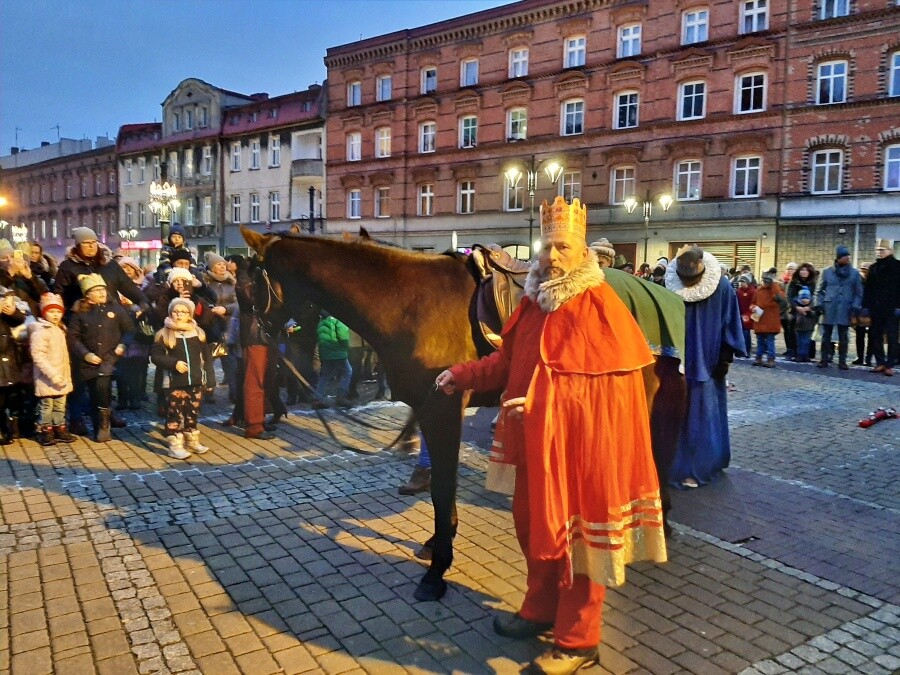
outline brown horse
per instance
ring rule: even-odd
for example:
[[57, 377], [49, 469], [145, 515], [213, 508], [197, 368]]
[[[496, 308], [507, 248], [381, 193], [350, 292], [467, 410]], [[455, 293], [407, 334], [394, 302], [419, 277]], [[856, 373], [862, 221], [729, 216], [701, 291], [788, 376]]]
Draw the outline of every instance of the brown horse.
[[[461, 257], [418, 253], [361, 240], [348, 242], [323, 237], [261, 234], [242, 227], [243, 238], [256, 253], [255, 304], [263, 322], [281, 326], [290, 316], [292, 307], [309, 300], [334, 314], [372, 345], [382, 362], [393, 397], [411, 406], [430, 451], [432, 466], [432, 496], [435, 513], [431, 563], [414, 594], [417, 600], [439, 600], [447, 590], [444, 574], [453, 561], [452, 542], [457, 522], [455, 501], [463, 409], [467, 405], [497, 405], [499, 395], [465, 397], [460, 392], [450, 397], [436, 391], [433, 385], [436, 375], [449, 366], [478, 357], [470, 323], [470, 305], [477, 286]], [[643, 370], [650, 405], [654, 452], [663, 490], [684, 413], [685, 389], [676, 358], [662, 357]]]

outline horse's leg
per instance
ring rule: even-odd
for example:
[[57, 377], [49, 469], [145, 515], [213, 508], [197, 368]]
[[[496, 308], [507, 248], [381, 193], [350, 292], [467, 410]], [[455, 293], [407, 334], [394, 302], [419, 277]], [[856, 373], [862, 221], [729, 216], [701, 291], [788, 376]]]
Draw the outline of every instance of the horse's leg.
[[434, 535], [430, 541], [432, 554], [430, 567], [420, 582], [413, 597], [421, 601], [440, 600], [445, 593], [447, 585], [443, 578], [453, 559], [453, 539], [456, 529], [456, 509], [455, 505], [462, 413], [462, 400], [460, 394], [445, 399], [417, 414], [431, 456], [432, 468], [431, 492], [435, 514]]
[[[669, 357], [658, 357], [654, 365], [644, 369], [646, 390], [650, 407], [650, 420], [653, 454], [658, 476], [663, 513], [665, 531], [668, 535], [671, 529], [667, 519], [671, 507], [670, 491], [668, 481], [670, 468], [675, 456], [685, 412], [686, 386], [685, 379], [678, 369], [679, 360]], [[652, 367], [652, 374], [647, 373]]]

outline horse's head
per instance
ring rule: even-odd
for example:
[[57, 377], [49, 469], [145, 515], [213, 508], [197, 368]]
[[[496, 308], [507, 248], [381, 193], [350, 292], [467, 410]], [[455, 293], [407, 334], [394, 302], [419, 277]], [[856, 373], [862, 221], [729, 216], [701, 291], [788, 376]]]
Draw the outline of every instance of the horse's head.
[[256, 254], [250, 259], [249, 275], [253, 283], [253, 306], [258, 321], [264, 333], [271, 338], [276, 335], [290, 317], [288, 308], [284, 301], [284, 291], [280, 282], [276, 279], [271, 277], [266, 268], [266, 252], [280, 237], [270, 234], [263, 235], [241, 225], [241, 232], [248, 245]]

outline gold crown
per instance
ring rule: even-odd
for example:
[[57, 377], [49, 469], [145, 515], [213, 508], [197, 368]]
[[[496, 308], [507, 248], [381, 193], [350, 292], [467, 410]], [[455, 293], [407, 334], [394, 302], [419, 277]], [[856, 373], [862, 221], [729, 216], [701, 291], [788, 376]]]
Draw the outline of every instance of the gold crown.
[[586, 238], [586, 207], [583, 206], [578, 198], [573, 199], [570, 207], [562, 196], [557, 196], [551, 206], [545, 199], [540, 208], [541, 233], [542, 237], [555, 232], [566, 232], [578, 235], [582, 238]]

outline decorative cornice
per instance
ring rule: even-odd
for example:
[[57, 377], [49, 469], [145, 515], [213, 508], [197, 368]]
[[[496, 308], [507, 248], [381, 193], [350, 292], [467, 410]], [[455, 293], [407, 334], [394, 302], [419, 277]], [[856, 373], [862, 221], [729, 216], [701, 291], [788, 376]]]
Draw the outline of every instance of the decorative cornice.
[[634, 60], [618, 62], [607, 72], [607, 82], [611, 85], [614, 83], [629, 80], [636, 80], [641, 82], [645, 79], [646, 68], [641, 62]]
[[676, 159], [690, 157], [705, 158], [708, 153], [710, 142], [710, 138], [684, 138], [667, 143], [662, 146], [664, 150], [663, 155], [666, 158]]
[[771, 148], [774, 137], [773, 132], [752, 132], [742, 134], [720, 137], [724, 144], [726, 153], [732, 155], [756, 152], [762, 154]]
[[521, 80], [510, 82], [510, 83], [500, 91], [500, 95], [503, 107], [508, 107], [512, 105], [524, 105], [528, 103], [532, 96], [533, 90], [532, 86], [526, 82]]
[[386, 106], [380, 108], [367, 111], [368, 126], [379, 124], [388, 123], [392, 121], [394, 117], [394, 108]]
[[726, 58], [729, 64], [741, 67], [747, 67], [751, 62], [768, 67], [776, 55], [776, 44], [755, 37], [751, 37], [740, 41], [730, 48], [726, 50]]
[[364, 184], [364, 177], [360, 174], [347, 174], [340, 177], [341, 184], [345, 189], [356, 188], [361, 188]]
[[343, 129], [358, 127], [363, 127], [364, 119], [362, 112], [358, 112], [346, 113], [338, 117], [340, 121]]
[[713, 63], [713, 55], [703, 50], [694, 48], [682, 53], [678, 55], [678, 59], [671, 62], [672, 70], [676, 78], [697, 72], [701, 72], [706, 73], [711, 70]]
[[807, 150], [816, 148], [831, 147], [847, 147], [849, 144], [849, 139], [846, 135], [830, 134], [821, 134], [809, 138], [805, 141], [804, 146]]
[[522, 46], [527, 47], [531, 45], [533, 38], [533, 30], [518, 30], [502, 38], [503, 42], [507, 49], [510, 49]]
[[560, 37], [563, 38], [578, 34], [583, 34], [587, 35], [591, 27], [593, 16], [589, 14], [568, 19], [557, 23], [557, 27]]
[[884, 143], [900, 139], [900, 128], [896, 127], [887, 130], [879, 133], [878, 139], [880, 143]]
[[589, 82], [588, 78], [582, 71], [566, 71], [556, 79], [555, 87], [556, 93], [559, 98], [564, 98], [576, 94], [585, 95]]
[[479, 41], [477, 42], [469, 42], [457, 45], [455, 51], [456, 56], [459, 60], [470, 58], [477, 58], [481, 53], [483, 44]]
[[454, 102], [454, 106], [457, 113], [470, 112], [477, 112], [481, 107], [481, 96], [471, 89], [467, 89], [460, 92], [457, 96]]
[[640, 162], [643, 156], [644, 150], [644, 146], [614, 146], [603, 152], [601, 154], [606, 164], [610, 166], [625, 164], [636, 164]]
[[617, 7], [611, 10], [609, 15], [610, 25], [619, 26], [630, 23], [643, 21], [647, 13], [647, 0], [641, 2], [627, 4]]
[[374, 187], [384, 186], [388, 186], [392, 184], [396, 173], [392, 170], [388, 170], [386, 171], [380, 171], [369, 175], [368, 180], [369, 184]]
[[420, 52], [412, 55], [411, 58], [412, 62], [420, 69], [428, 65], [432, 65], [436, 66], [440, 63], [441, 57], [439, 49], [435, 48]]
[[470, 179], [476, 179], [480, 174], [481, 164], [476, 162], [468, 162], [467, 163], [457, 164], [451, 167], [452, 176], [457, 180]]
[[418, 167], [411, 169], [411, 172], [414, 182], [419, 183], [432, 182], [437, 180], [439, 173], [438, 167], [432, 166], [426, 166], [424, 167]]
[[429, 119], [437, 116], [438, 112], [438, 101], [431, 97], [425, 97], [415, 104], [413, 108], [413, 116], [416, 120]]

